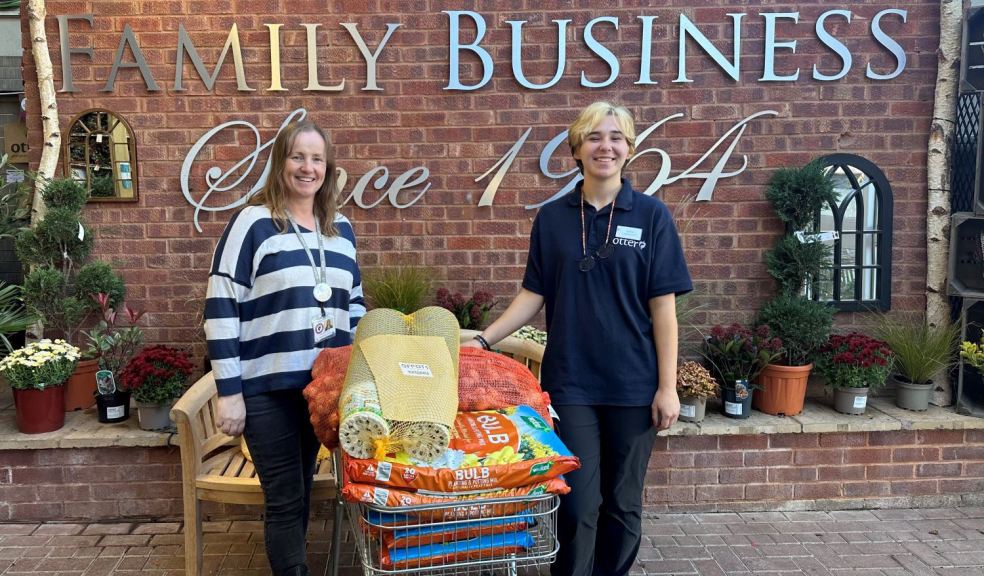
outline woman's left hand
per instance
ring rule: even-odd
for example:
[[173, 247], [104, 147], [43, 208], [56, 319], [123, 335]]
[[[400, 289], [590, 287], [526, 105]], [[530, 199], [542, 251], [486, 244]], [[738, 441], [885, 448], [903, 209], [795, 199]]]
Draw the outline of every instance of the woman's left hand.
[[657, 390], [652, 406], [652, 416], [653, 424], [659, 431], [668, 429], [677, 421], [680, 411], [680, 402], [675, 388], [660, 386]]

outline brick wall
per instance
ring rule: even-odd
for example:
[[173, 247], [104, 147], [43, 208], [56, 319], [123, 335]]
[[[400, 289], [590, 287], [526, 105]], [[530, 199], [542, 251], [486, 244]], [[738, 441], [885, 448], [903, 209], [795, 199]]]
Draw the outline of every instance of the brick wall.
[[[798, 82], [757, 82], [763, 71], [763, 13], [794, 9], [763, 0], [735, 6], [723, 1], [677, 0], [652, 8], [637, 2], [538, 2], [535, 10], [522, 3], [479, 2], [473, 6], [489, 27], [484, 43], [496, 64], [492, 82], [477, 91], [447, 91], [449, 24], [443, 3], [422, 1], [303, 2], [283, 0], [156, 1], [130, 2], [50, 0], [46, 22], [57, 89], [63, 88], [56, 15], [92, 13], [95, 25], [76, 20], [70, 24], [69, 45], [93, 49], [93, 58], [77, 54], [71, 59], [77, 93], [59, 93], [59, 118], [64, 132], [75, 115], [94, 106], [111, 109], [132, 123], [138, 144], [140, 204], [92, 204], [86, 212], [97, 233], [96, 254], [113, 260], [128, 282], [130, 299], [148, 310], [148, 340], [201, 343], [196, 312], [214, 243], [231, 212], [202, 213], [203, 234], [192, 230], [192, 209], [180, 194], [179, 169], [192, 144], [210, 128], [235, 119], [256, 124], [263, 141], [270, 140], [288, 113], [301, 106], [331, 132], [350, 187], [376, 166], [387, 166], [390, 181], [405, 170], [426, 165], [431, 186], [416, 205], [400, 211], [385, 202], [369, 210], [350, 205], [343, 210], [355, 223], [364, 268], [405, 261], [433, 267], [439, 282], [461, 290], [484, 288], [503, 298], [515, 293], [523, 268], [532, 215], [524, 206], [544, 200], [566, 183], [541, 175], [538, 163], [542, 148], [571, 121], [577, 109], [596, 99], [613, 99], [631, 107], [640, 130], [675, 113], [684, 116], [660, 127], [648, 143], [664, 148], [672, 159], [672, 175], [691, 165], [736, 122], [760, 110], [775, 109], [780, 117], [752, 121], [727, 168], [740, 167], [739, 154], [747, 155], [747, 171], [718, 183], [712, 203], [682, 207], [703, 181], [682, 179], [657, 192], [681, 217], [690, 267], [702, 293], [698, 324], [748, 320], [772, 289], [761, 258], [781, 229], [763, 198], [763, 186], [776, 167], [802, 164], [814, 156], [834, 152], [859, 153], [876, 163], [888, 175], [895, 197], [893, 307], [922, 310], [924, 292], [926, 149], [937, 62], [938, 2], [796, 2], [800, 23], [779, 20], [777, 41], [798, 40], [797, 54], [777, 51], [776, 72], [784, 75], [801, 68]], [[183, 69], [185, 92], [173, 90], [178, 24], [183, 23], [210, 73], [233, 23], [238, 24], [250, 92], [237, 92], [230, 54], [210, 94], [186, 57]], [[690, 40], [686, 65], [692, 83], [676, 83], [679, 14], [685, 14], [729, 57], [733, 11], [744, 16], [740, 82], [733, 81]], [[522, 88], [510, 73], [508, 20], [524, 20], [523, 70], [531, 82], [546, 83], [556, 69], [557, 19], [569, 19], [566, 73], [547, 91]], [[192, 171], [194, 194], [201, 195], [204, 170], [213, 164], [226, 170], [255, 146], [253, 133], [237, 129], [214, 140]], [[842, 80], [821, 83], [810, 78], [813, 65], [833, 75], [841, 61], [818, 41], [813, 28], [820, 13], [837, 8], [852, 10], [852, 22], [831, 17], [827, 28], [853, 52], [853, 66]], [[125, 24], [129, 24], [161, 92], [149, 92], [136, 68], [120, 69], [113, 92], [103, 92]], [[908, 61], [904, 73], [891, 81], [866, 79], [865, 65], [885, 74], [896, 66], [893, 56], [874, 41], [869, 27], [876, 12], [900, 6], [908, 11], [907, 24], [890, 15], [881, 27], [904, 48]], [[618, 17], [620, 27], [598, 24], [594, 35], [617, 56], [622, 70], [614, 84], [597, 90], [579, 86], [580, 71], [596, 82], [608, 77], [608, 66], [584, 45], [584, 24], [599, 16]], [[367, 69], [343, 22], [355, 22], [371, 49], [382, 40], [386, 23], [400, 23], [380, 57], [377, 77], [381, 91], [363, 91]], [[531, 126], [532, 132], [500, 186], [493, 207], [476, 206], [488, 180], [474, 180], [495, 165]], [[25, 19], [25, 69], [30, 143], [35, 164], [41, 151], [40, 107]], [[347, 82], [340, 93], [303, 92], [308, 80], [304, 23], [318, 23], [319, 81], [324, 85]], [[643, 14], [653, 16], [652, 85], [638, 85]], [[269, 23], [280, 23], [283, 92], [270, 91]], [[642, 189], [655, 178], [661, 163], [651, 154], [630, 166], [631, 179]], [[482, 76], [477, 58], [462, 52], [461, 82], [474, 84]], [[548, 164], [559, 174], [574, 167], [563, 147]], [[209, 205], [222, 205], [245, 193], [246, 185], [213, 197]], [[471, 41], [475, 30], [463, 20], [462, 44]], [[842, 325], [864, 320], [844, 313]], [[710, 169], [725, 145], [700, 170]]]
[[[908, 507], [923, 504], [940, 505], [948, 498], [975, 500], [984, 490], [984, 431], [901, 431], [893, 432], [735, 436], [676, 436], [659, 438], [651, 459], [644, 500], [651, 510], [710, 511]], [[0, 451], [0, 521], [67, 520], [113, 520], [123, 518], [179, 518], [182, 513], [179, 451], [175, 448], [116, 448], [101, 448]], [[256, 518], [258, 508], [207, 503], [204, 509], [205, 518]], [[316, 512], [325, 514], [324, 503]]]

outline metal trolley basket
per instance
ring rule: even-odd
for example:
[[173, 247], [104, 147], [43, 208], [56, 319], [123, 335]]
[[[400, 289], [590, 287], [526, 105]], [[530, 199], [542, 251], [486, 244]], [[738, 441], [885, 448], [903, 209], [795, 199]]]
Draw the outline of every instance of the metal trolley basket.
[[367, 576], [388, 574], [439, 575], [537, 575], [555, 559], [559, 547], [556, 531], [558, 496], [550, 494], [513, 498], [470, 500], [446, 504], [436, 504], [400, 507], [385, 507], [364, 503], [346, 503], [346, 509], [364, 571]]

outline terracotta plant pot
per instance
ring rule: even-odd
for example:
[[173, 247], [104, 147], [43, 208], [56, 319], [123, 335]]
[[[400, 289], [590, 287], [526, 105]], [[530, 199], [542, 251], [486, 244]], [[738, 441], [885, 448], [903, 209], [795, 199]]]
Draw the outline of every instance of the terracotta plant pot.
[[804, 405], [808, 378], [813, 365], [809, 364], [805, 366], [787, 366], [772, 364], [767, 364], [756, 380], [759, 388], [754, 396], [753, 407], [767, 414], [776, 415], [793, 416], [802, 412]]
[[837, 412], [850, 415], [859, 415], [864, 414], [866, 407], [869, 390], [868, 387], [859, 388], [855, 387], [838, 387], [833, 389], [834, 402], [833, 407]]
[[95, 374], [98, 370], [98, 359], [79, 361], [75, 370], [65, 385], [64, 402], [64, 411], [68, 412], [91, 407], [95, 402], [94, 394], [96, 390], [96, 379]]
[[679, 421], [698, 423], [704, 419], [706, 411], [706, 398], [688, 397], [680, 397], [680, 410]]
[[15, 415], [17, 427], [20, 432], [26, 434], [35, 434], [55, 431], [63, 427], [65, 418], [64, 401], [65, 386], [49, 386], [42, 390], [30, 389], [24, 390], [12, 389], [15, 408]]

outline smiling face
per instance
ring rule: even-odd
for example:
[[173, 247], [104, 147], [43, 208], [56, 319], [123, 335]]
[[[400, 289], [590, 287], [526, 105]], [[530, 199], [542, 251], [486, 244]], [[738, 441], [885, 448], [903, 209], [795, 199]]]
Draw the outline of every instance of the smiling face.
[[326, 174], [327, 158], [327, 145], [324, 139], [316, 132], [307, 130], [298, 133], [287, 156], [281, 176], [286, 187], [289, 201], [313, 201], [324, 182]]
[[573, 152], [573, 157], [580, 161], [585, 179], [603, 180], [616, 179], [620, 178], [621, 172], [630, 152], [630, 146], [615, 117], [611, 115], [605, 115], [590, 131], [584, 138], [578, 148]]

